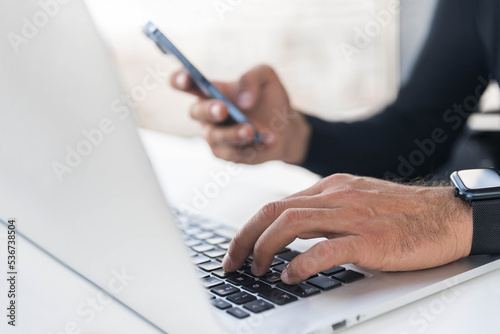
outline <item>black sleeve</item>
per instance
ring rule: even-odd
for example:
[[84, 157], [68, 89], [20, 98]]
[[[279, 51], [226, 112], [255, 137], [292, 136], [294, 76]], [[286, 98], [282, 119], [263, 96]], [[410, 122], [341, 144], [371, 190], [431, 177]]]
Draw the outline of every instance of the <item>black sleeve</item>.
[[344, 172], [367, 176], [412, 179], [416, 177], [427, 175], [446, 160], [453, 144], [463, 129], [466, 119], [470, 113], [476, 111], [479, 97], [486, 87], [490, 78], [487, 68], [484, 51], [475, 27], [474, 1], [442, 0], [438, 6], [431, 31], [421, 54], [406, 85], [401, 88], [396, 101], [379, 114], [367, 120], [351, 123], [330, 123], [311, 116], [306, 116], [312, 127], [308, 153], [303, 167], [322, 175]]

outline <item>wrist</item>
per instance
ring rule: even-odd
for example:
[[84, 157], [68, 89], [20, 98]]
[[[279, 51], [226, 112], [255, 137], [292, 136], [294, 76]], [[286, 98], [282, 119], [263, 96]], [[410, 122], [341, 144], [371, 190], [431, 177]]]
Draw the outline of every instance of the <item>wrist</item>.
[[450, 223], [456, 237], [457, 243], [457, 258], [468, 256], [471, 252], [473, 236], [473, 212], [472, 208], [469, 204], [458, 198], [454, 194], [453, 188], [445, 187], [443, 189], [445, 200], [449, 205], [447, 210], [450, 214]]
[[287, 163], [291, 164], [300, 165], [305, 161], [309, 145], [309, 141], [311, 136], [312, 128], [307, 120], [304, 115], [296, 111], [297, 117], [293, 118], [287, 130], [288, 134], [283, 151], [283, 156], [281, 160]]

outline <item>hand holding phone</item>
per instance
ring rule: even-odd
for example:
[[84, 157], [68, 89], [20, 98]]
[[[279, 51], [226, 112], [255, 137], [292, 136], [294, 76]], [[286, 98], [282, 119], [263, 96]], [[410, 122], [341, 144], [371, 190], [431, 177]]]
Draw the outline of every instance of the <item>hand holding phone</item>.
[[153, 23], [148, 22], [144, 28], [144, 32], [151, 40], [155, 42], [160, 49], [166, 54], [172, 54], [181, 62], [190, 75], [192, 79], [205, 96], [223, 101], [226, 105], [229, 113], [228, 121], [223, 124], [247, 123], [253, 127], [255, 135], [253, 143], [262, 143], [262, 136], [257, 129], [235, 105], [227, 98], [209, 81], [203, 76], [173, 44], [158, 29]]

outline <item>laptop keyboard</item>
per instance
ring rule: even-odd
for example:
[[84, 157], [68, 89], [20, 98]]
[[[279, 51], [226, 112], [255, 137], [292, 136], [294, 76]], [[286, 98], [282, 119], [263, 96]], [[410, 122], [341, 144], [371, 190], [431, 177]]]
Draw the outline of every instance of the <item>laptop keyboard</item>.
[[251, 271], [252, 254], [238, 271], [231, 273], [225, 272], [222, 268], [222, 260], [229, 246], [230, 239], [222, 226], [203, 217], [174, 209], [175, 214], [185, 243], [188, 248], [192, 263], [197, 266], [201, 283], [205, 288], [213, 306], [220, 310], [225, 312], [238, 319], [244, 319], [253, 314], [259, 313], [306, 298], [338, 288], [364, 278], [364, 274], [346, 268], [342, 266], [336, 266], [312, 276], [304, 282], [294, 285], [284, 284], [280, 279], [280, 274], [292, 259], [301, 253], [285, 247], [276, 254], [269, 271], [261, 277], [256, 277]]

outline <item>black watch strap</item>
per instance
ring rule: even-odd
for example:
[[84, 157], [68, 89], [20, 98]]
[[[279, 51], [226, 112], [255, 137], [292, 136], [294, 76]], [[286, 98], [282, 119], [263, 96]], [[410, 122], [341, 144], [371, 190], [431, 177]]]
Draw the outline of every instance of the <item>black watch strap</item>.
[[480, 254], [491, 254], [500, 253], [500, 199], [494, 199], [492, 200], [480, 200], [472, 201], [471, 204], [473, 208], [473, 237], [471, 255]]

